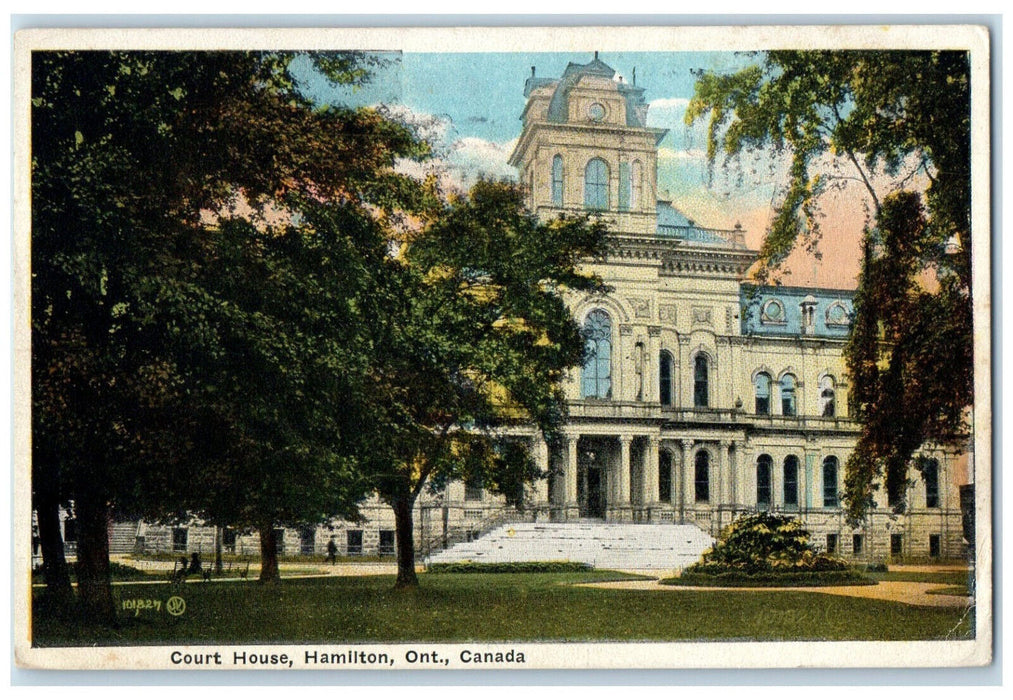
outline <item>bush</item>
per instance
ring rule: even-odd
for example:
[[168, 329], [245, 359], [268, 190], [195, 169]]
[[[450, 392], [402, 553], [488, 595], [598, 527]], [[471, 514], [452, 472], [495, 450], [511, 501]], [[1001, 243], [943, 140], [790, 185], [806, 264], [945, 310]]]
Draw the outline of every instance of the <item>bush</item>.
[[467, 562], [443, 563], [431, 564], [427, 570], [431, 573], [558, 573], [581, 572], [589, 571], [593, 569], [591, 565], [580, 562], [558, 561], [523, 562], [482, 563], [466, 561]]
[[739, 577], [745, 576], [793, 574], [808, 572], [827, 572], [848, 571], [848, 565], [842, 560], [816, 552], [809, 543], [809, 534], [795, 518], [765, 513], [743, 516], [725, 528], [718, 543], [710, 550], [706, 551], [699, 562], [687, 568], [682, 574], [718, 577], [730, 572]]

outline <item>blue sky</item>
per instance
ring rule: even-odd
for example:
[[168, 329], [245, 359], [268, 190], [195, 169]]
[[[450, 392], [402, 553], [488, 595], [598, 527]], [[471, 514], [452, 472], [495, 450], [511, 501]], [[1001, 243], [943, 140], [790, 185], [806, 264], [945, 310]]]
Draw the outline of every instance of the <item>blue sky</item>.
[[[539, 77], [560, 77], [568, 62], [585, 63], [593, 59], [592, 52], [572, 53], [391, 53], [386, 68], [376, 71], [370, 85], [355, 89], [331, 86], [308, 71], [299, 71], [298, 76], [307, 82], [308, 90], [318, 101], [360, 106], [381, 104], [401, 106], [400, 115], [430, 121], [433, 128], [427, 132], [443, 154], [442, 162], [464, 187], [480, 174], [502, 177], [515, 174], [505, 162], [521, 129], [520, 117], [525, 103], [523, 88], [533, 65]], [[718, 170], [712, 178], [704, 157], [704, 124], [688, 127], [682, 122], [686, 105], [693, 92], [695, 70], [732, 71], [754, 61], [756, 57], [730, 52], [602, 52], [599, 57], [631, 82], [635, 67], [637, 85], [644, 88], [649, 107], [648, 124], [670, 130], [659, 149], [659, 189], [668, 191], [682, 210], [705, 225], [727, 228], [758, 207], [768, 205], [773, 191], [773, 182], [747, 182], [738, 176], [734, 185]]]
[[[538, 77], [559, 78], [568, 63], [587, 63], [593, 59], [593, 51], [558, 53], [389, 53], [385, 68], [376, 71], [370, 84], [356, 89], [332, 86], [309, 69], [309, 61], [294, 72], [317, 101], [356, 106], [384, 105], [394, 117], [413, 124], [436, 148], [437, 157], [422, 170], [439, 174], [445, 183], [465, 190], [480, 175], [497, 178], [517, 176], [507, 161], [521, 130], [520, 116], [525, 105], [524, 84], [534, 66]], [[599, 57], [631, 83], [636, 67], [636, 84], [645, 89], [649, 125], [670, 130], [658, 148], [658, 189], [672, 200], [674, 206], [702, 226], [726, 229], [742, 223], [749, 247], [758, 248], [771, 221], [780, 186], [785, 182], [784, 159], [767, 151], [738, 157], [729, 167], [709, 166], [706, 157], [706, 123], [684, 124], [685, 111], [694, 89], [695, 73], [702, 70], [732, 72], [760, 59], [756, 55], [731, 52], [600, 52]], [[844, 232], [820, 246], [827, 255], [822, 261], [799, 249], [787, 263], [792, 283], [852, 287], [857, 271], [856, 241], [863, 221], [857, 200], [846, 198], [830, 203], [834, 227]]]

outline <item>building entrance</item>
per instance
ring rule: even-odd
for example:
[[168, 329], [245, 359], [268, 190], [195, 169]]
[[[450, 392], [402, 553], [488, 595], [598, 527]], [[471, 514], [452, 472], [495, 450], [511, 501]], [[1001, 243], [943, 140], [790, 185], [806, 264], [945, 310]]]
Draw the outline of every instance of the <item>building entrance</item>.
[[588, 440], [580, 454], [577, 490], [577, 499], [579, 507], [579, 516], [583, 518], [605, 518], [607, 510], [607, 460], [608, 452], [605, 445], [600, 445]]

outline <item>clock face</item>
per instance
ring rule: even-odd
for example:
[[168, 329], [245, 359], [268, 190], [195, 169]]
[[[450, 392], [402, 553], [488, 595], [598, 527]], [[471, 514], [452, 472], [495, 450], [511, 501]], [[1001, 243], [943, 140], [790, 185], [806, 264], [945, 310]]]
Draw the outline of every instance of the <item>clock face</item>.
[[588, 107], [588, 115], [591, 120], [595, 122], [601, 122], [605, 117], [606, 111], [602, 104], [595, 102]]

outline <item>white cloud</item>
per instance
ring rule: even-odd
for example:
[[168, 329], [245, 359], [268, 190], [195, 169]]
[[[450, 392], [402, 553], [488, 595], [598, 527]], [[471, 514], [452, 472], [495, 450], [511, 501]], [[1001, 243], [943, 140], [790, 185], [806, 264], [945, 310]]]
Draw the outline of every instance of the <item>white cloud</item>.
[[498, 180], [502, 179], [517, 180], [517, 170], [506, 162], [517, 141], [515, 138], [503, 144], [474, 137], [465, 137], [452, 143], [445, 160], [451, 176], [466, 188], [471, 186], [481, 177]]
[[682, 126], [689, 100], [685, 98], [660, 98], [649, 102], [647, 124], [652, 127], [671, 128], [678, 126]]
[[397, 171], [418, 178], [436, 174], [444, 190], [466, 191], [480, 178], [517, 180], [517, 170], [506, 162], [516, 143], [516, 138], [506, 142], [497, 142], [470, 136], [458, 137], [458, 131], [450, 118], [444, 115], [434, 115], [413, 110], [403, 105], [381, 105], [376, 108], [387, 117], [411, 128], [417, 136], [429, 143], [433, 152], [432, 157], [421, 164], [405, 160], [398, 163]]

